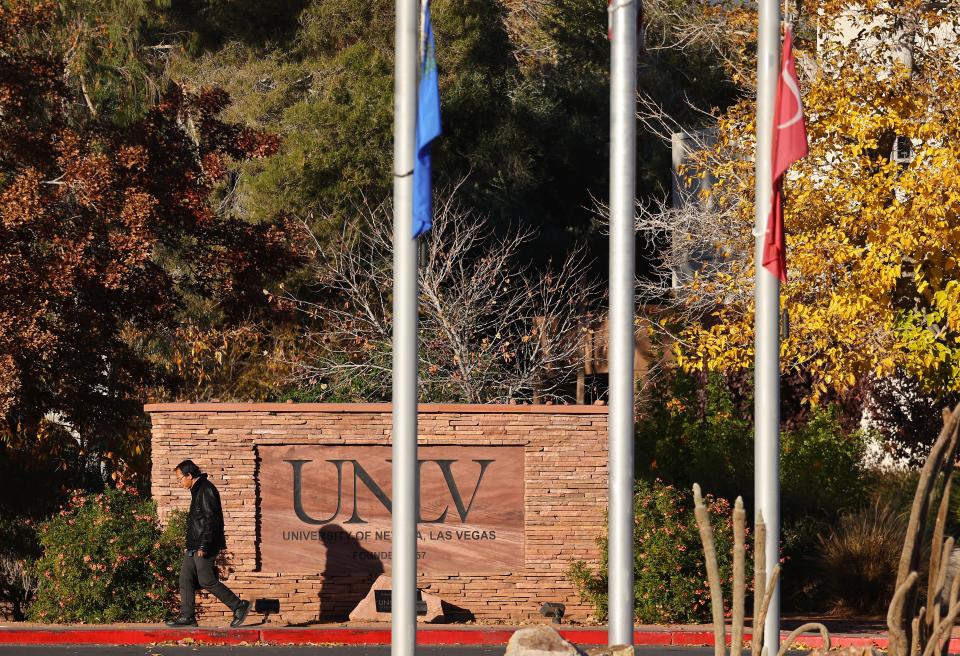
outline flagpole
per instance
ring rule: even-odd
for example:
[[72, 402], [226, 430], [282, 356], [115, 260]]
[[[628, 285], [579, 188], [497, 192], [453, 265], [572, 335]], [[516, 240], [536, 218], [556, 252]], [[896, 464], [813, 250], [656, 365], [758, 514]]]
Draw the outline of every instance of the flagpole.
[[609, 456], [608, 561], [609, 645], [633, 645], [634, 623], [633, 529], [634, 443], [634, 386], [635, 246], [636, 85], [637, 29], [637, 0], [614, 0], [609, 9], [611, 13], [610, 169], [609, 360]]
[[417, 479], [417, 377], [418, 351], [417, 326], [417, 242], [413, 237], [413, 178], [417, 97], [418, 43], [418, 0], [396, 0], [394, 103], [394, 172], [393, 295], [392, 466], [391, 656], [414, 656], [416, 647], [416, 569], [418, 484]]
[[[780, 376], [779, 371], [779, 279], [763, 266], [764, 240], [773, 191], [773, 149], [774, 111], [779, 73], [780, 17], [778, 0], [760, 0], [758, 41], [755, 179], [755, 264], [756, 272], [755, 295], [755, 489], [756, 511], [762, 514], [767, 527], [765, 549], [768, 577], [779, 560], [780, 506], [779, 471]], [[779, 584], [772, 595], [764, 629], [764, 644], [769, 655], [779, 651], [780, 599]]]

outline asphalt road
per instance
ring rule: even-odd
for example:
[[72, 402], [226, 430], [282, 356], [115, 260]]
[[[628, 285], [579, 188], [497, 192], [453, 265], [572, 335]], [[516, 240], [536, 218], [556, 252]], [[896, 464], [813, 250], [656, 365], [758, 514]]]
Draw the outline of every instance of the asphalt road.
[[[390, 646], [303, 646], [281, 647], [251, 645], [247, 646], [141, 646], [119, 647], [77, 646], [0, 646], [0, 656], [301, 656], [390, 656]], [[480, 647], [452, 646], [432, 646], [417, 648], [417, 656], [502, 656], [505, 650], [503, 646]], [[636, 652], [641, 655], [696, 656], [709, 656], [713, 654], [712, 647], [637, 647]]]

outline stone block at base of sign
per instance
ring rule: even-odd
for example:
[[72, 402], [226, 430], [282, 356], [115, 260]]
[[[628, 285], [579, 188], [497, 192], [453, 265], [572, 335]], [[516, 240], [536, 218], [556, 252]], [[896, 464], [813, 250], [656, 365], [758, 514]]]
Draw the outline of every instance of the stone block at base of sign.
[[545, 624], [518, 630], [511, 636], [504, 656], [578, 656], [580, 653], [574, 645], [562, 638], [556, 630]]
[[[350, 622], [389, 622], [391, 618], [391, 613], [378, 611], [376, 601], [376, 592], [392, 589], [391, 577], [387, 575], [381, 575], [376, 580], [368, 593], [350, 613], [349, 618]], [[426, 604], [426, 613], [422, 615], [418, 613], [416, 621], [427, 623], [441, 622], [444, 618], [441, 599], [437, 596], [421, 591], [421, 598]]]

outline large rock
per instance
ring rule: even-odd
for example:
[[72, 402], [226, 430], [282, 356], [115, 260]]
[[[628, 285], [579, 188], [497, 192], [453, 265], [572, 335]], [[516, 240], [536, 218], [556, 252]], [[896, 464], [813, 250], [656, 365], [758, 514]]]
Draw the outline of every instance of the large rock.
[[505, 656], [578, 656], [579, 652], [576, 647], [564, 639], [552, 628], [546, 624], [517, 630], [509, 640]]
[[[391, 618], [391, 612], [377, 612], [375, 601], [375, 590], [391, 590], [391, 578], [387, 575], [381, 575], [376, 580], [368, 593], [351, 612], [349, 616], [350, 621], [390, 622]], [[417, 615], [418, 622], [431, 623], [443, 619], [442, 602], [438, 596], [421, 591], [421, 598], [426, 602], [427, 610], [426, 615]]]

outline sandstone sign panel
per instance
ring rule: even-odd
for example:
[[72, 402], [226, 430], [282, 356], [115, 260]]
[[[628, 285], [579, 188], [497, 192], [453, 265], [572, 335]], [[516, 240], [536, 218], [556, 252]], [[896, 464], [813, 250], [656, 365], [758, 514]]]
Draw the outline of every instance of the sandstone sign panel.
[[[259, 445], [260, 551], [261, 570], [276, 572], [314, 572], [326, 575], [391, 572], [392, 451], [388, 445], [312, 445]], [[459, 444], [455, 446], [421, 446], [418, 450], [421, 507], [418, 528], [418, 571], [437, 574], [466, 573], [486, 574], [516, 572], [524, 567], [524, 447]]]

